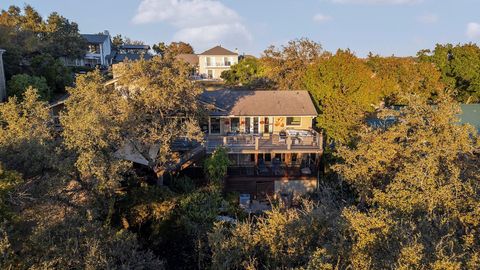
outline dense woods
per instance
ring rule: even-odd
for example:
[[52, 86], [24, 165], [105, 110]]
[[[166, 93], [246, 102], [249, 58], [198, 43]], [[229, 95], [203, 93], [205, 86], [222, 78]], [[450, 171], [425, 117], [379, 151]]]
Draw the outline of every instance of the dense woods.
[[[97, 70], [77, 77], [74, 86], [63, 75], [66, 69], [58, 58], [82, 54], [84, 45], [79, 38], [77, 25], [54, 13], [45, 20], [30, 6], [22, 11], [14, 6], [0, 14], [0, 48], [8, 49], [5, 60], [9, 87], [15, 90], [7, 102], [0, 104], [0, 269], [453, 269], [480, 269], [480, 142], [477, 130], [468, 125], [458, 124], [459, 102], [480, 102], [480, 49], [476, 44], [438, 45], [432, 50], [421, 50], [416, 57], [383, 57], [374, 54], [361, 59], [348, 49], [327, 53], [319, 44], [307, 39], [293, 40], [281, 47], [268, 47], [260, 58], [246, 57], [222, 75], [228, 86], [280, 90], [307, 89], [320, 113], [315, 123], [327, 136], [323, 171], [317, 191], [297, 199], [297, 207], [288, 207], [274, 200], [272, 210], [260, 215], [250, 215], [238, 206], [238, 196], [223, 193], [223, 182], [229, 163], [226, 150], [220, 147], [204, 163], [204, 179], [192, 179], [184, 175], [174, 175], [168, 185], [157, 185], [150, 176], [135, 170], [132, 162], [119, 158], [118, 151], [128, 144], [136, 149], [158, 177], [177, 158], [170, 147], [175, 137], [201, 141], [199, 122], [204, 112], [197, 98], [201, 88], [189, 79], [191, 67], [174, 59], [174, 55], [194, 52], [187, 43], [158, 44], [154, 48], [159, 55], [151, 60], [128, 61], [117, 67], [121, 77], [113, 85]], [[46, 99], [63, 88], [70, 94], [60, 117], [61, 133], [54, 129], [53, 120]], [[370, 127], [365, 119], [374, 116], [381, 120], [396, 119], [381, 127]], [[158, 147], [157, 156], [150, 155], [150, 147]]]

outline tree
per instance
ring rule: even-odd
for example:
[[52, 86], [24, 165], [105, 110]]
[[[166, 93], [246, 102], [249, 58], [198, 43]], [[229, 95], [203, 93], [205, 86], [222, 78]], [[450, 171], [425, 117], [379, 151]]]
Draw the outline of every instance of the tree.
[[0, 104], [0, 145], [0, 160], [7, 168], [16, 170], [23, 173], [28, 176], [37, 174], [50, 167], [53, 154], [53, 150], [52, 121], [48, 107], [46, 103], [40, 100], [36, 90], [30, 87], [25, 92], [22, 101], [18, 101], [16, 97], [11, 97], [7, 103]]
[[262, 56], [260, 59], [264, 68], [264, 75], [273, 82], [278, 89], [293, 90], [303, 89], [303, 78], [307, 68], [321, 56], [322, 56], [322, 49], [321, 45], [306, 38], [289, 41], [287, 45], [281, 47], [281, 49], [271, 46], [263, 52]]
[[66, 88], [67, 87], [72, 85], [74, 76], [72, 72], [69, 68], [64, 66], [62, 62], [58, 59], [56, 59], [51, 56], [47, 54], [42, 54], [44, 55], [39, 55], [32, 58], [30, 67], [31, 69], [31, 74], [34, 76], [43, 77], [45, 78], [50, 89], [55, 93], [64, 93]]
[[407, 57], [384, 57], [369, 55], [367, 63], [371, 68], [376, 76], [382, 81], [382, 95], [385, 99], [387, 105], [401, 104], [399, 97], [410, 93], [419, 94], [429, 98], [433, 98], [444, 89], [444, 85], [441, 80], [441, 74], [433, 64], [429, 62], [420, 62], [413, 58]]
[[147, 166], [160, 176], [171, 166], [175, 163], [178, 157], [171, 150], [170, 146], [174, 139], [181, 137], [193, 139], [200, 139], [200, 130], [196, 119], [199, 112], [197, 97], [201, 90], [188, 79], [188, 65], [170, 59], [155, 58], [149, 61], [143, 60], [132, 62], [127, 62], [117, 67], [118, 79], [115, 90], [103, 85], [104, 80], [98, 72], [91, 73], [81, 77], [77, 80], [76, 87], [69, 90], [71, 95], [66, 104], [66, 113], [60, 118], [64, 129], [65, 142], [68, 148], [76, 151], [80, 155], [76, 166], [87, 176], [104, 180], [113, 184], [118, 183], [118, 176], [110, 180], [110, 176], [119, 175], [113, 172], [121, 168], [118, 158], [128, 159], [128, 156], [114, 155], [117, 150], [129, 148], [147, 161]]
[[456, 100], [460, 102], [464, 102], [471, 103], [480, 101], [480, 48], [475, 44], [469, 43], [471, 44], [466, 44], [453, 46], [452, 44], [444, 44], [446, 45], [437, 44], [433, 51], [427, 50], [420, 51], [417, 55], [420, 61], [434, 63], [440, 71], [442, 75], [442, 79], [445, 84], [452, 89], [456, 90]]
[[164, 56], [166, 51], [167, 51], [167, 44], [166, 46], [165, 42], [159, 42], [158, 44], [154, 44], [152, 48], [154, 51], [156, 53], [161, 56]]
[[65, 67], [59, 58], [61, 57], [72, 58], [79, 58], [83, 56], [86, 50], [86, 42], [79, 33], [77, 24], [69, 21], [65, 18], [56, 13], [52, 13], [46, 21], [30, 6], [27, 5], [23, 10], [15, 6], [11, 6], [7, 11], [2, 10], [0, 14], [0, 47], [8, 51], [4, 56], [6, 78], [9, 79], [14, 75], [19, 74], [27, 74], [45, 78], [50, 89], [54, 92], [65, 92], [65, 86], [69, 86], [73, 81], [73, 75], [72, 71]]
[[71, 59], [77, 59], [81, 58], [85, 55], [87, 48], [87, 41], [80, 35], [78, 26], [75, 22], [71, 22], [67, 19], [55, 12], [50, 14], [46, 22], [44, 34], [42, 38], [46, 44], [46, 52], [53, 56], [54, 58], [65, 57]]
[[121, 45], [124, 45], [124, 40], [121, 34], [119, 34], [115, 35], [112, 39], [112, 45], [114, 48], [118, 50]]
[[263, 67], [261, 63], [257, 58], [250, 57], [240, 60], [238, 64], [233, 65], [230, 69], [225, 71], [221, 73], [221, 78], [224, 79], [225, 83], [229, 85], [237, 85], [252, 88], [266, 87], [266, 79], [263, 75]]
[[341, 233], [342, 229], [340, 221], [341, 218], [338, 211], [326, 205], [316, 205], [306, 201], [300, 209], [284, 209], [274, 208], [258, 218], [240, 221], [235, 224], [217, 223], [209, 236], [209, 241], [212, 251], [212, 265], [214, 269], [305, 269], [308, 265], [309, 269], [346, 269], [345, 253], [338, 246], [342, 244]]
[[480, 185], [478, 173], [479, 159], [475, 153], [479, 148], [477, 132], [470, 126], [463, 126], [458, 123], [459, 106], [447, 95], [441, 94], [435, 103], [430, 102], [424, 97], [417, 95], [405, 96], [408, 106], [401, 112], [386, 110], [382, 111], [383, 117], [392, 116], [397, 118], [396, 124], [384, 129], [361, 128], [359, 143], [353, 148], [341, 147], [337, 153], [344, 161], [334, 167], [340, 176], [358, 192], [360, 206], [345, 209], [343, 214], [349, 224], [351, 236], [355, 241], [352, 247], [351, 260], [354, 268], [364, 269], [368, 268], [377, 269], [388, 268], [393, 265], [403, 269], [420, 268], [445, 269], [474, 269], [479, 267], [480, 238], [475, 232], [479, 227]]
[[373, 73], [363, 60], [357, 58], [354, 54], [349, 51], [338, 50], [336, 54], [318, 59], [317, 62], [309, 67], [304, 78], [304, 84], [311, 94], [320, 111], [320, 115], [317, 119], [317, 123], [318, 127], [324, 129], [329, 138], [341, 143], [349, 143], [354, 138], [359, 127], [362, 123], [367, 113], [373, 111], [374, 105], [379, 103], [381, 99], [381, 83], [379, 79], [375, 77]]
[[36, 89], [41, 99], [47, 101], [51, 98], [51, 92], [48, 86], [44, 77], [40, 77], [32, 76], [25, 74], [16, 74], [10, 79], [7, 84], [7, 92], [9, 96], [16, 96], [20, 100], [22, 99], [25, 92], [29, 87]]
[[230, 164], [230, 161], [228, 157], [228, 152], [226, 148], [220, 147], [215, 150], [210, 157], [205, 160], [204, 169], [206, 175], [209, 181], [213, 184], [217, 186], [222, 186], [222, 180], [226, 177], [227, 173], [227, 168]]
[[186, 43], [181, 41], [179, 42], [172, 42], [168, 45], [167, 46], [164, 42], [160, 42], [157, 44], [153, 45], [153, 49], [158, 55], [165, 56], [169, 56], [174, 57], [180, 54], [194, 54], [194, 50], [192, 46], [188, 43]]

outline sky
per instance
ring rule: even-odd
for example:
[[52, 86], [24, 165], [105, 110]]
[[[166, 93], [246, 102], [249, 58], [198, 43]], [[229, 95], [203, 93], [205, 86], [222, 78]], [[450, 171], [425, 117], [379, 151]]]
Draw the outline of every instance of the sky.
[[238, 48], [239, 52], [258, 56], [270, 45], [280, 46], [293, 39], [305, 37], [320, 43], [325, 50], [334, 52], [338, 49], [350, 49], [362, 58], [370, 52], [386, 56], [392, 55], [403, 56], [415, 55], [420, 49], [431, 49], [438, 43], [453, 43], [480, 42], [480, 0], [0, 0], [0, 9], [5, 9], [12, 4], [22, 7], [26, 4], [30, 4], [46, 18], [53, 10], [79, 24], [81, 33], [96, 33], [108, 30], [112, 35], [121, 34], [135, 40], [140, 40], [150, 45], [160, 42], [182, 41], [189, 42], [198, 54], [216, 45], [220, 45], [231, 50]]

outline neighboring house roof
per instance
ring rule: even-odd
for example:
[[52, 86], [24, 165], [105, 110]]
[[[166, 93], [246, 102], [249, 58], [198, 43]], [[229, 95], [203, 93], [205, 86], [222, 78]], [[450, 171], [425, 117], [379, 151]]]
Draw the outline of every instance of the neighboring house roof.
[[113, 58], [113, 62], [118, 63], [118, 62], [122, 62], [126, 59], [128, 58], [128, 59], [133, 61], [140, 60], [143, 55], [143, 57], [146, 61], [147, 60], [151, 59], [153, 56], [149, 54], [137, 54], [131, 53], [123, 54], [117, 53]]
[[109, 36], [108, 35], [100, 34], [82, 34], [82, 38], [83, 37], [86, 39], [88, 43], [96, 44], [100, 44], [104, 43], [105, 40], [109, 38]]
[[176, 59], [180, 59], [194, 66], [198, 65], [199, 61], [199, 59], [198, 55], [194, 54], [180, 54], [175, 57]]
[[461, 116], [460, 114], [459, 116], [460, 120], [461, 123], [465, 124], [467, 123], [473, 126], [480, 132], [480, 104], [462, 104], [460, 105], [462, 112]]
[[148, 45], [140, 45], [128, 44], [124, 44], [126, 45], [121, 45], [120, 48], [123, 49], [132, 49], [149, 50], [150, 48], [150, 46]]
[[237, 53], [230, 51], [220, 46], [216, 46], [200, 54], [201, 55], [238, 55]]
[[220, 116], [224, 115], [247, 116], [315, 116], [318, 114], [308, 92], [306, 91], [288, 91], [272, 90], [268, 91], [252, 90], [218, 90], [214, 91], [206, 91], [201, 94], [200, 100], [213, 105], [224, 111], [217, 111], [210, 114]]

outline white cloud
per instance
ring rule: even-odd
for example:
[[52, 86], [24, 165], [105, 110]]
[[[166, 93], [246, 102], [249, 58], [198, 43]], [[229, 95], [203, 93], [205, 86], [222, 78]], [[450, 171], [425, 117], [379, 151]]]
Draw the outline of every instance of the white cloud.
[[335, 3], [339, 3], [346, 4], [344, 3], [361, 4], [391, 4], [395, 5], [410, 4], [414, 4], [422, 2], [424, 0], [331, 0]]
[[174, 40], [179, 40], [191, 43], [194, 47], [207, 48], [210, 46], [221, 44], [225, 46], [233, 46], [237, 47], [245, 44], [251, 42], [252, 37], [249, 31], [242, 23], [242, 19], [236, 11], [226, 6], [219, 1], [215, 0], [142, 0], [132, 21], [137, 24], [144, 24], [160, 22], [166, 22], [174, 27], [178, 30], [174, 35]]
[[439, 16], [435, 14], [431, 14], [431, 13], [429, 14], [425, 14], [418, 17], [417, 18], [418, 21], [422, 23], [429, 24], [433, 24], [438, 22], [439, 18]]
[[315, 15], [314, 14], [313, 21], [318, 22], [323, 22], [327, 21], [332, 20], [332, 17], [328, 15], [324, 15], [324, 14], [319, 13]]
[[471, 22], [467, 24], [467, 28], [466, 33], [467, 37], [471, 39], [479, 39], [480, 37], [480, 24], [475, 22]]

